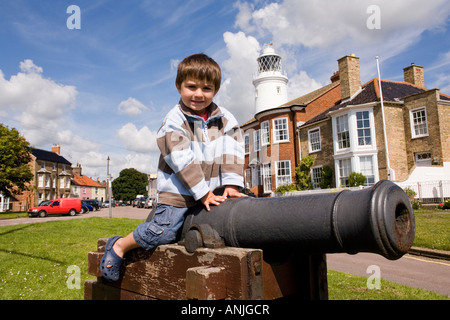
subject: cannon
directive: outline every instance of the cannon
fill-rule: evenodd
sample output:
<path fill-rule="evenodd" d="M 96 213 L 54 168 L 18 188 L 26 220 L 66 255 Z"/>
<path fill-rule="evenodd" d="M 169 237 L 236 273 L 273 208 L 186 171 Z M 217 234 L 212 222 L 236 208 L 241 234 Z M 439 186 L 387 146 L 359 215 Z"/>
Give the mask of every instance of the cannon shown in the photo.
<path fill-rule="evenodd" d="M 398 259 L 409 250 L 414 240 L 415 226 L 413 211 L 408 197 L 402 189 L 390 181 L 383 180 L 371 187 L 354 191 L 345 190 L 334 193 L 314 193 L 298 196 L 263 198 L 246 197 L 229 199 L 218 206 L 213 206 L 209 212 L 198 206 L 189 211 L 176 243 L 160 246 L 148 252 L 141 248 L 130 251 L 125 258 L 123 274 L 117 283 L 109 283 L 102 278 L 99 267 L 107 239 L 98 239 L 98 251 L 89 253 L 88 273 L 98 278 L 85 281 L 85 299 L 171 299 L 270 300 L 295 297 L 304 300 L 328 299 L 326 253 L 350 253 L 367 252 L 379 254 L 389 259 Z"/>
<path fill-rule="evenodd" d="M 292 253 L 318 254 L 331 253 L 350 253 L 367 252 L 379 254 L 391 260 L 398 259 L 409 250 L 414 240 L 415 226 L 413 211 L 409 199 L 403 190 L 391 181 L 381 180 L 372 187 L 355 191 L 345 190 L 335 193 L 314 193 L 303 195 L 286 197 L 258 198 L 250 197 L 229 199 L 209 212 L 201 208 L 197 208 L 186 217 L 181 234 L 182 243 L 188 252 L 193 252 L 199 247 L 216 248 L 222 246 L 263 249 L 265 261 L 275 262 L 284 260 Z"/>

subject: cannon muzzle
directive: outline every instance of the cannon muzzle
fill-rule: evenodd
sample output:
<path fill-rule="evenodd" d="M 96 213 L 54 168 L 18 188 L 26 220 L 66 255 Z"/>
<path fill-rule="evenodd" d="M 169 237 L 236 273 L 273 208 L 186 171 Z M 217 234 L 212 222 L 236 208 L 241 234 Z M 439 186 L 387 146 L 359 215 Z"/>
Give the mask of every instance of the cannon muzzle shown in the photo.
<path fill-rule="evenodd" d="M 413 211 L 408 197 L 400 187 L 390 181 L 382 180 L 372 187 L 355 191 L 345 190 L 335 193 L 313 193 L 305 195 L 285 197 L 259 198 L 250 197 L 229 199 L 219 206 L 213 206 L 209 212 L 199 207 L 191 211 L 186 217 L 181 236 L 182 242 L 190 253 L 200 246 L 215 247 L 222 245 L 237 247 L 262 249 L 266 258 L 273 261 L 293 253 L 319 254 L 344 252 L 349 253 L 367 252 L 376 253 L 392 260 L 398 259 L 408 251 L 414 241 L 415 227 Z"/>

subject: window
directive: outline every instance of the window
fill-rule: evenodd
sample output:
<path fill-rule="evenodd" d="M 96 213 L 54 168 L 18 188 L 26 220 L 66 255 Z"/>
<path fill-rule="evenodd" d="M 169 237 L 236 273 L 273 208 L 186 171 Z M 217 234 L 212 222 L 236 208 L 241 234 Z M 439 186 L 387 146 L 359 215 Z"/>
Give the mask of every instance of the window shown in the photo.
<path fill-rule="evenodd" d="M 52 166 L 52 170 L 55 171 L 56 171 L 56 163 L 53 163 Z"/>
<path fill-rule="evenodd" d="M 371 156 L 362 156 L 364 157 L 360 157 L 360 168 L 361 172 L 366 178 L 365 184 L 366 186 L 370 186 L 375 184 L 375 179 L 373 165 L 373 157 Z"/>
<path fill-rule="evenodd" d="M 250 139 L 248 134 L 246 134 L 245 133 L 244 138 L 245 154 L 249 154 L 250 144 Z"/>
<path fill-rule="evenodd" d="M 369 111 L 363 111 L 361 112 L 356 112 L 357 124 L 358 145 L 361 146 L 371 145 L 371 139 L 369 113 Z"/>
<path fill-rule="evenodd" d="M 347 115 L 343 115 L 336 118 L 336 129 L 338 141 L 338 148 L 341 149 L 349 148 L 350 146 L 349 134 L 348 121 L 348 117 Z"/>
<path fill-rule="evenodd" d="M 262 146 L 267 145 L 270 143 L 270 139 L 269 122 L 267 121 L 265 121 L 261 123 L 261 144 Z"/>
<path fill-rule="evenodd" d="M 431 153 L 424 152 L 426 153 L 416 153 L 414 154 L 415 162 L 417 166 L 428 166 L 432 165 Z"/>
<path fill-rule="evenodd" d="M 260 149 L 260 130 L 256 130 L 255 132 L 254 130 L 254 151 L 259 151 Z"/>
<path fill-rule="evenodd" d="M 274 142 L 285 142 L 289 141 L 289 134 L 288 129 L 287 118 L 282 118 L 278 119 L 274 119 L 273 122 L 274 138 Z"/>
<path fill-rule="evenodd" d="M 276 166 L 277 178 L 277 187 L 284 185 L 290 184 L 291 182 L 291 176 L 290 163 L 289 159 L 284 161 L 277 161 L 275 162 Z"/>
<path fill-rule="evenodd" d="M 309 147 L 309 151 L 312 152 L 320 151 L 321 149 L 320 130 L 320 128 L 316 128 L 308 131 Z"/>
<path fill-rule="evenodd" d="M 345 159 L 339 160 L 339 177 L 340 187 L 345 187 L 349 186 L 349 183 L 348 178 L 351 171 L 351 161 L 348 157 L 348 159 Z"/>
<path fill-rule="evenodd" d="M 44 185 L 44 176 L 43 174 L 39 174 L 38 177 L 38 187 L 43 187 Z"/>
<path fill-rule="evenodd" d="M 264 164 L 263 165 L 263 182 L 264 192 L 272 192 L 272 182 L 271 169 L 271 165 L 270 163 L 266 163 Z"/>
<path fill-rule="evenodd" d="M 322 180 L 322 166 L 318 166 L 320 167 L 312 167 L 311 170 L 311 178 L 312 184 L 314 189 L 320 189 L 320 186 L 319 186 Z"/>
<path fill-rule="evenodd" d="M 41 169 L 45 169 L 45 161 L 41 161 Z"/>
<path fill-rule="evenodd" d="M 60 188 L 64 188 L 64 184 L 65 186 L 64 181 L 64 177 L 61 177 L 60 180 Z"/>
<path fill-rule="evenodd" d="M 423 137 L 424 136 L 428 136 L 428 129 L 426 112 L 426 108 L 422 106 L 422 108 L 415 109 L 410 111 L 410 116 L 412 135 L 413 138 Z"/>
<path fill-rule="evenodd" d="M 262 185 L 262 180 L 261 167 L 262 166 L 258 165 L 252 168 L 252 186 L 258 185 Z"/>
<path fill-rule="evenodd" d="M 248 168 L 247 169 L 246 168 L 244 172 L 245 176 L 244 174 L 245 186 L 246 188 L 250 188 L 254 185 L 251 184 L 252 178 L 251 170 L 252 169 Z"/>

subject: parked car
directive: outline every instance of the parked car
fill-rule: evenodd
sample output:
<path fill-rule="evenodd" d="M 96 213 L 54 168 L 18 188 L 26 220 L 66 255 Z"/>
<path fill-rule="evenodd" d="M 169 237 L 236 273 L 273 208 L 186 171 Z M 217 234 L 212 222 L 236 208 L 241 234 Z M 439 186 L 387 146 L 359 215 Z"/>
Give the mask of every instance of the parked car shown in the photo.
<path fill-rule="evenodd" d="M 83 203 L 83 200 L 82 202 L 81 209 L 81 213 L 84 214 L 90 211 L 93 211 L 94 209 L 91 205 Z"/>
<path fill-rule="evenodd" d="M 148 197 L 144 197 L 146 196 L 139 198 L 139 200 L 137 206 L 139 208 L 144 208 L 145 206 L 146 201 Z"/>
<path fill-rule="evenodd" d="M 37 216 L 42 217 L 53 214 L 69 214 L 73 216 L 81 212 L 81 198 L 60 198 L 58 199 L 52 200 L 49 202 L 40 203 L 44 205 L 31 208 L 28 211 L 28 215 L 31 217 Z"/>
<path fill-rule="evenodd" d="M 155 199 L 150 197 L 149 196 L 145 202 L 144 207 L 145 208 L 152 208 L 155 201 Z"/>
<path fill-rule="evenodd" d="M 132 206 L 135 207 L 138 205 L 139 199 L 140 198 L 137 198 L 132 201 Z"/>
<path fill-rule="evenodd" d="M 82 202 L 83 204 L 87 204 L 92 206 L 95 210 L 100 210 L 100 209 L 102 206 L 101 202 L 99 200 L 95 199 L 83 199 Z"/>

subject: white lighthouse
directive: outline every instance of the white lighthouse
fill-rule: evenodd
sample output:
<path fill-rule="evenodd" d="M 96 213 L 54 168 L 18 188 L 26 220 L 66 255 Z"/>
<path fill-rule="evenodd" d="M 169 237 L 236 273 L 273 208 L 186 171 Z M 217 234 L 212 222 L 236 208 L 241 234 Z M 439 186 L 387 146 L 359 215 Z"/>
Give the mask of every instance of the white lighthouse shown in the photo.
<path fill-rule="evenodd" d="M 258 72 L 254 78 L 253 83 L 255 87 L 255 114 L 267 110 L 277 107 L 287 102 L 288 102 L 287 87 L 288 80 L 287 76 L 282 73 L 281 56 L 276 54 L 271 44 L 265 47 L 261 56 L 257 58 L 258 64 Z"/>

